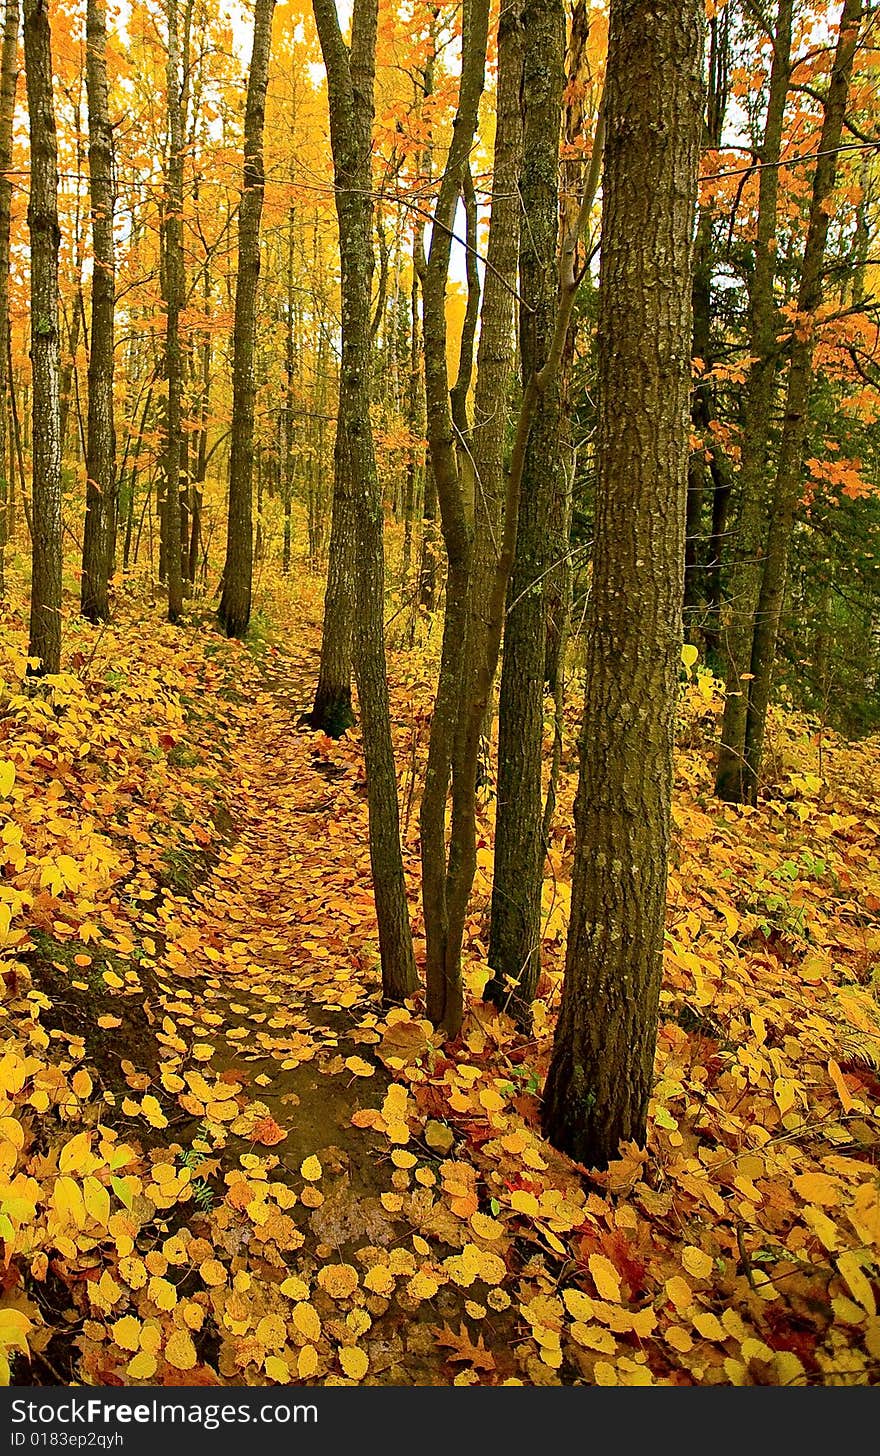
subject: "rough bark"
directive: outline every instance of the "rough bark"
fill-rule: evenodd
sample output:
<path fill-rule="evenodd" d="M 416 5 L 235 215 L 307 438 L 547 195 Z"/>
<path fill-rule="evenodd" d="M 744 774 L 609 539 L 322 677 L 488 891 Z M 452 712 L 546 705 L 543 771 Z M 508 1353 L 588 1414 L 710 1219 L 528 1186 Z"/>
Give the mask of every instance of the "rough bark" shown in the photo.
<path fill-rule="evenodd" d="M 458 420 L 454 418 L 447 363 L 446 294 L 454 219 L 477 126 L 479 103 L 483 92 L 488 31 L 488 0 L 468 0 L 463 12 L 461 81 L 452 137 L 434 211 L 429 254 L 422 271 L 427 438 L 447 559 L 447 577 L 440 667 L 434 704 L 420 814 L 422 893 L 426 935 L 426 1009 L 429 1018 L 455 1036 L 461 1024 L 462 994 L 460 967 L 460 938 L 450 937 L 446 838 L 447 804 L 462 691 L 462 648 L 467 628 L 472 542 L 472 532 L 460 465 L 459 446 L 464 444 L 467 432 L 461 396 L 455 404 Z"/>
<path fill-rule="evenodd" d="M 521 5 L 513 4 L 503 7 L 498 24 L 498 70 L 496 90 L 496 124 L 490 217 L 482 302 L 470 444 L 474 478 L 472 567 L 464 666 L 465 694 L 472 701 L 479 669 L 485 657 L 489 630 L 488 613 L 492 582 L 501 549 L 505 490 L 505 465 L 511 419 L 515 344 L 514 311 L 519 253 L 519 203 L 518 186 L 522 149 L 522 121 L 520 98 L 522 75 L 522 36 Z M 467 773 L 465 744 L 460 742 L 453 773 Z"/>
<path fill-rule="evenodd" d="M 243 637 L 247 630 L 251 613 L 254 555 L 253 528 L 253 492 L 256 316 L 260 266 L 260 226 L 265 186 L 263 140 L 274 0 L 256 0 L 252 51 L 245 108 L 243 193 L 239 211 L 238 262 L 233 339 L 233 390 L 226 556 L 218 618 L 228 636 Z"/>
<path fill-rule="evenodd" d="M 797 319 L 793 334 L 781 439 L 766 548 L 751 649 L 749 694 L 745 741 L 744 797 L 750 803 L 756 802 L 778 634 L 784 600 L 792 535 L 802 488 L 802 469 L 813 374 L 813 356 L 817 335 L 817 313 L 823 301 L 823 272 L 831 213 L 829 203 L 837 178 L 838 156 L 856 48 L 864 9 L 862 0 L 844 0 L 835 54 L 825 105 L 797 298 Z"/>
<path fill-rule="evenodd" d="M 370 417 L 372 227 L 371 166 L 377 12 L 377 0 L 355 0 L 350 51 L 342 39 L 334 0 L 314 0 L 314 12 L 326 70 L 341 264 L 342 344 L 335 462 L 336 476 L 346 480 L 356 534 L 357 572 L 355 598 L 354 662 L 360 703 L 367 778 L 371 867 L 378 922 L 384 999 L 396 1002 L 413 993 L 417 983 L 400 843 L 397 783 L 391 731 L 384 644 L 384 523 Z"/>
<path fill-rule="evenodd" d="M 751 362 L 745 389 L 737 529 L 733 559 L 729 576 L 729 601 L 723 609 L 721 639 L 725 662 L 725 705 L 716 772 L 716 793 L 724 800 L 738 802 L 744 797 L 745 737 L 748 707 L 748 686 L 754 618 L 760 584 L 760 556 L 764 536 L 765 481 L 772 410 L 778 367 L 778 312 L 775 300 L 777 210 L 785 109 L 790 81 L 793 0 L 778 0 L 765 128 L 758 160 L 761 164 L 753 269 L 749 291 L 749 351 Z"/>
<path fill-rule="evenodd" d="M 181 454 L 182 364 L 179 324 L 185 290 L 182 234 L 184 142 L 181 97 L 181 65 L 178 11 L 178 0 L 166 0 L 168 49 L 166 71 L 168 127 L 168 146 L 164 230 L 164 272 L 166 308 L 165 367 L 167 394 L 165 413 L 163 533 L 164 565 L 167 583 L 167 612 L 169 622 L 176 623 L 180 619 L 183 603 L 183 581 L 181 567 L 181 524 L 179 487 Z"/>
<path fill-rule="evenodd" d="M 283 506 L 283 546 L 282 569 L 284 575 L 289 574 L 291 563 L 292 525 L 291 517 L 295 464 L 294 448 L 295 442 L 295 350 L 294 346 L 295 304 L 294 277 L 294 209 L 291 205 L 288 216 L 286 317 L 285 322 L 285 400 L 283 418 L 282 500 Z"/>
<path fill-rule="evenodd" d="M 405 595 L 409 585 L 412 551 L 412 527 L 420 477 L 422 473 L 420 437 L 424 434 L 421 406 L 424 397 L 421 379 L 421 359 L 419 317 L 419 288 L 417 271 L 413 268 L 410 296 L 410 333 L 409 364 L 406 401 L 407 425 L 411 438 L 407 456 L 406 481 L 404 495 L 404 537 L 402 550 L 401 583 Z"/>
<path fill-rule="evenodd" d="M 693 280 L 693 357 L 700 361 L 702 373 L 694 388 L 691 409 L 693 428 L 699 442 L 693 450 L 689 461 L 685 558 L 684 613 L 685 636 L 695 643 L 705 628 L 705 594 L 708 582 L 703 570 L 705 553 L 700 549 L 703 538 L 704 502 L 712 476 L 713 450 L 708 429 L 714 414 L 713 388 L 707 376 L 713 364 L 712 307 L 712 285 L 714 250 L 713 225 L 716 204 L 709 202 L 699 209 Z M 703 145 L 707 149 L 719 148 L 728 100 L 730 59 L 729 44 L 730 9 L 726 7 L 709 21 L 708 87 Z"/>
<path fill-rule="evenodd" d="M 520 496 L 518 529 L 505 626 L 499 705 L 497 808 L 489 961 L 493 974 L 487 993 L 491 999 L 519 1013 L 532 1002 L 540 970 L 540 932 L 544 850 L 542 776 L 546 633 L 545 569 L 548 565 L 548 525 L 560 467 L 560 398 L 557 380 L 537 400 L 526 452 Z M 555 333 L 557 305 L 556 270 L 559 162 L 565 46 L 565 11 L 561 0 L 526 0 L 523 9 L 523 162 L 519 189 L 522 202 L 520 241 L 520 348 L 523 384 L 545 365 Z"/>
<path fill-rule="evenodd" d="M 112 569 L 112 543 L 115 538 L 116 490 L 116 447 L 113 400 L 115 283 L 113 141 L 109 110 L 106 52 L 106 14 L 104 0 L 87 0 L 86 70 L 89 128 L 89 165 L 93 252 L 90 349 L 88 371 L 88 415 L 86 457 L 86 509 L 83 540 L 81 594 L 81 613 L 92 622 L 109 620 L 109 580 Z"/>
<path fill-rule="evenodd" d="M 48 0 L 24 0 L 24 49 L 31 160 L 30 196 L 28 210 L 31 262 L 31 343 L 33 434 L 32 474 L 32 574 L 28 657 L 39 661 L 33 671 L 54 674 L 60 670 L 62 575 L 60 377 L 58 305 L 58 256 L 60 237 L 57 206 L 57 140 L 52 83 L 52 60 Z"/>
<path fill-rule="evenodd" d="M 661 972 L 675 717 L 679 680 L 689 424 L 692 241 L 702 114 L 703 0 L 612 0 L 605 104 L 606 124 L 598 354 L 599 410 L 597 437 L 598 478 L 593 578 L 587 624 L 586 683 L 570 924 L 563 997 L 543 1106 L 543 1128 L 553 1143 L 587 1166 L 603 1165 L 616 1155 L 621 1138 L 644 1142 L 653 1068 Z"/>
<path fill-rule="evenodd" d="M 5 594 L 5 561 L 12 469 L 12 442 L 10 438 L 8 401 L 9 385 L 9 284 L 12 182 L 9 175 L 12 159 L 13 128 L 18 74 L 18 39 L 20 16 L 18 0 L 6 0 L 0 68 L 0 598 Z"/>

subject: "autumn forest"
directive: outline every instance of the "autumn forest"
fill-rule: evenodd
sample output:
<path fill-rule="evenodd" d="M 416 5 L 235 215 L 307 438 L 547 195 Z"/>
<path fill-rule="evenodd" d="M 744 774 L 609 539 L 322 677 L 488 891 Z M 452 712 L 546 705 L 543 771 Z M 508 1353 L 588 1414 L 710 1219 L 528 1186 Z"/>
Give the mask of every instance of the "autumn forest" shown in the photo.
<path fill-rule="evenodd" d="M 307 1387 L 360 1386 L 868 1386 L 880 1383 L 880 13 L 871 0 L 59 0 L 0 0 L 0 1384 L 23 1387 Z"/>

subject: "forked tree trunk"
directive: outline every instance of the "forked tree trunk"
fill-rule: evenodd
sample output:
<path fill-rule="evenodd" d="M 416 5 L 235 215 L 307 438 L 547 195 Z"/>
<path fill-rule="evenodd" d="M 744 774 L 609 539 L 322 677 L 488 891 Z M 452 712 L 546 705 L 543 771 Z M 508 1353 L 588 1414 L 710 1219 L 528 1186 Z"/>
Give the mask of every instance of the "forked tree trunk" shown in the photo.
<path fill-rule="evenodd" d="M 89 169 L 94 262 L 92 282 L 92 320 L 88 372 L 88 418 L 86 460 L 86 510 L 83 541 L 81 593 L 81 613 L 92 622 L 109 620 L 109 580 L 112 568 L 112 544 L 115 538 L 116 491 L 116 449 L 113 396 L 115 287 L 113 141 L 109 112 L 106 54 L 106 14 L 104 0 L 87 0 L 86 77 L 89 124 Z"/>
<path fill-rule="evenodd" d="M 31 159 L 31 182 L 28 212 L 31 252 L 31 343 L 33 424 L 32 569 L 28 657 L 39 661 L 35 673 L 55 673 L 60 670 L 62 579 L 60 376 L 58 305 L 58 256 L 60 237 L 57 206 L 57 141 L 52 84 L 52 60 L 48 0 L 24 0 L 24 48 Z"/>
<path fill-rule="evenodd" d="M 337 480 L 346 480 L 355 532 L 357 570 L 355 595 L 354 662 L 361 708 L 368 797 L 371 866 L 379 933 L 384 999 L 396 1002 L 412 994 L 417 983 L 400 843 L 397 785 L 391 730 L 384 643 L 384 523 L 370 417 L 371 377 L 372 176 L 371 167 L 377 0 L 354 0 L 350 51 L 341 37 L 335 0 L 314 0 L 314 11 L 326 70 L 341 260 L 342 343 L 335 463 Z"/>
<path fill-rule="evenodd" d="M 621 1138 L 644 1142 L 653 1067 L 661 973 L 675 716 L 679 680 L 689 424 L 692 249 L 702 111 L 703 0 L 612 0 L 605 105 L 606 126 L 598 355 L 599 405 L 595 552 L 587 629 L 586 685 L 569 936 L 562 1004 L 543 1104 L 544 1130 L 554 1144 L 587 1166 L 603 1165 L 616 1156 Z"/>
<path fill-rule="evenodd" d="M 797 320 L 793 336 L 783 425 L 764 564 L 754 626 L 745 743 L 744 796 L 749 803 L 756 803 L 775 655 L 788 573 L 788 560 L 797 509 L 802 491 L 802 469 L 813 375 L 813 356 L 816 343 L 817 313 L 823 300 L 823 270 L 832 209 L 829 205 L 836 181 L 839 149 L 847 105 L 849 87 L 864 8 L 862 0 L 844 0 L 838 38 L 824 110 L 797 301 Z"/>
<path fill-rule="evenodd" d="M 264 193 L 263 140 L 274 0 L 256 0 L 252 52 L 245 110 L 243 194 L 239 214 L 239 246 L 233 341 L 233 399 L 229 486 L 227 546 L 219 620 L 228 636 L 242 637 L 246 633 L 251 615 L 254 554 L 253 529 L 253 467 L 254 445 L 256 308 L 260 267 L 260 225 Z"/>
<path fill-rule="evenodd" d="M 745 393 L 737 527 L 733 562 L 729 576 L 729 604 L 722 611 L 721 643 L 725 659 L 725 706 L 716 772 L 716 792 L 722 800 L 740 802 L 745 795 L 745 738 L 748 707 L 751 648 L 761 571 L 760 556 L 764 541 L 765 478 L 779 359 L 777 336 L 779 321 L 775 295 L 779 162 L 782 152 L 785 107 L 790 83 L 793 0 L 779 0 L 774 39 L 767 112 L 760 156 L 758 207 L 754 252 L 754 265 L 749 290 L 749 369 Z"/>

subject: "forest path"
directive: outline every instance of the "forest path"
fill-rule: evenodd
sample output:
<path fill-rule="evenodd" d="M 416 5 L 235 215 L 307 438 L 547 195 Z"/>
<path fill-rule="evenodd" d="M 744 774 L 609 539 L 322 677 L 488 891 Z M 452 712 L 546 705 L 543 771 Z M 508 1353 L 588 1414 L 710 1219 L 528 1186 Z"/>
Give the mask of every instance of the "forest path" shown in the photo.
<path fill-rule="evenodd" d="M 411 1225 L 387 1210 L 403 1200 L 388 1193 L 397 1178 L 386 1139 L 351 1123 L 358 1109 L 381 1106 L 391 1078 L 372 1052 L 380 1036 L 370 1028 L 380 1019 L 378 946 L 369 872 L 366 801 L 357 741 L 334 744 L 300 726 L 312 672 L 304 654 L 294 657 L 273 646 L 265 653 L 251 730 L 232 748 L 230 773 L 240 789 L 234 809 L 236 831 L 199 887 L 173 902 L 173 914 L 166 919 L 162 973 L 179 999 L 163 998 L 165 1007 L 194 1028 L 190 1056 L 179 1070 L 203 1071 L 209 1084 L 219 1077 L 247 1095 L 244 1132 L 239 1117 L 216 1153 L 215 1196 L 222 1196 L 229 1172 L 262 1161 L 271 1181 L 284 1182 L 297 1196 L 289 1214 L 296 1226 L 279 1275 L 294 1274 L 310 1286 L 320 1269 L 341 1260 L 365 1273 L 361 1249 L 396 1250 L 414 1273 Z M 466 1295 L 454 1284 L 423 1304 L 368 1295 L 372 1329 L 361 1343 L 369 1351 L 371 1379 L 392 1383 L 446 1383 L 433 1326 L 462 1323 Z M 195 1115 L 180 1142 L 204 1148 L 211 1129 Z M 305 1160 L 317 1157 L 321 1170 L 315 1182 L 301 1172 Z M 336 1336 L 353 1341 L 364 1333 L 359 1323 L 348 1336 L 340 1322 Z M 231 1376 L 220 1355 L 220 1374 Z M 251 1248 L 249 1266 L 261 1252 Z"/>
<path fill-rule="evenodd" d="M 377 983 L 378 951 L 366 845 L 366 808 L 356 759 L 300 727 L 308 681 L 304 662 L 273 649 L 264 672 L 265 691 L 258 694 L 253 727 L 234 751 L 232 773 L 241 788 L 234 811 L 238 829 L 203 884 L 180 907 L 178 944 L 187 962 L 176 966 L 182 980 L 197 976 L 203 993 L 206 1029 L 218 1045 L 211 1063 L 213 1071 L 248 1066 L 252 1088 L 288 1132 L 283 1162 L 315 1152 L 314 1136 L 333 1130 L 341 1142 L 364 1139 L 350 1125 L 351 1114 L 360 1104 L 357 1077 L 339 1067 L 339 1049 L 356 1052 L 357 1024 Z"/>

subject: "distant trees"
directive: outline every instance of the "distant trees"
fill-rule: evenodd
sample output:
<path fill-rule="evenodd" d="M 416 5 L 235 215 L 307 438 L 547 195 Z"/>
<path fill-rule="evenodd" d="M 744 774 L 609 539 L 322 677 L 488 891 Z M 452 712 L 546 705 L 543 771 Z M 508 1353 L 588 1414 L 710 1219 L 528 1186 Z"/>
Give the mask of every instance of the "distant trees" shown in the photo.
<path fill-rule="evenodd" d="M 62 572 L 60 369 L 58 310 L 58 257 L 60 237 L 57 200 L 58 158 L 52 79 L 53 74 L 48 0 L 24 0 L 24 53 L 31 156 L 30 195 L 27 214 L 30 239 L 30 323 L 33 430 L 32 520 L 32 573 L 28 655 L 36 673 L 55 673 L 60 671 Z"/>
<path fill-rule="evenodd" d="M 257 326 L 257 297 L 260 268 L 260 227 L 264 190 L 263 134 L 272 27 L 275 0 L 255 0 L 253 42 L 245 109 L 243 193 L 239 212 L 237 276 L 233 341 L 233 397 L 226 554 L 219 619 L 228 636 L 243 636 L 251 619 L 253 560 L 253 449 L 255 393 L 255 346 Z"/>
<path fill-rule="evenodd" d="M 543 1128 L 553 1143 L 587 1166 L 603 1165 L 616 1155 L 621 1140 L 644 1141 L 653 1070 L 661 974 L 673 760 L 673 734 L 679 681 L 689 425 L 693 228 L 702 122 L 703 0 L 612 0 L 604 109 L 606 129 L 598 350 L 598 474 L 592 585 L 586 628 L 586 678 L 569 935 L 562 1003 L 543 1103 Z"/>

